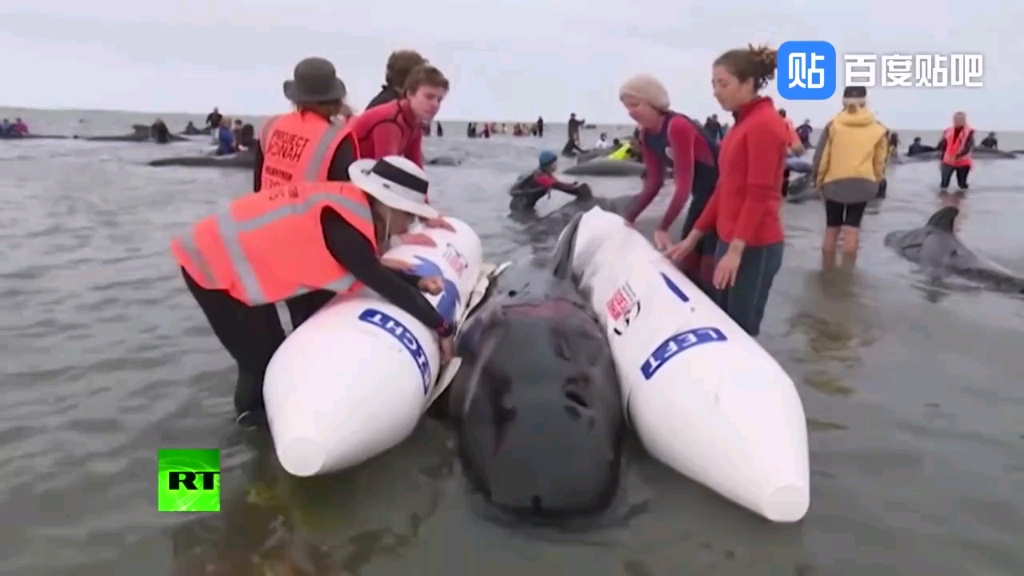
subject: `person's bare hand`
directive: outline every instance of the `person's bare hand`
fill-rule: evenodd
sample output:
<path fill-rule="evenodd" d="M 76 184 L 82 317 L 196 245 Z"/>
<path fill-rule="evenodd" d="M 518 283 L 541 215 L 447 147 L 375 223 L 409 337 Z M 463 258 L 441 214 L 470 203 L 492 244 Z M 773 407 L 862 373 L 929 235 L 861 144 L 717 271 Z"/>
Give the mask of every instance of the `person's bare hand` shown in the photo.
<path fill-rule="evenodd" d="M 396 271 L 410 273 L 412 269 L 412 265 L 408 262 L 398 259 L 390 257 L 382 257 L 380 261 L 383 266 Z"/>
<path fill-rule="evenodd" d="M 441 228 L 450 231 L 454 232 L 455 230 L 453 226 L 446 220 L 441 216 L 437 216 L 439 217 L 428 219 L 424 219 L 423 222 L 424 226 L 431 228 Z"/>
<path fill-rule="evenodd" d="M 663 230 L 655 230 L 652 241 L 655 248 L 660 252 L 664 252 L 670 248 L 672 244 L 667 232 Z"/>
<path fill-rule="evenodd" d="M 419 232 L 408 232 L 397 237 L 399 241 L 400 245 L 414 245 L 428 247 L 433 247 L 437 246 L 435 240 L 426 234 Z"/>
<path fill-rule="evenodd" d="M 444 285 L 443 278 L 438 276 L 433 277 L 424 277 L 419 279 L 417 286 L 421 291 L 426 292 L 432 295 L 437 295 L 444 291 Z"/>
<path fill-rule="evenodd" d="M 455 345 L 454 336 L 440 338 L 440 344 L 441 365 L 447 365 L 455 355 Z"/>
<path fill-rule="evenodd" d="M 681 262 L 695 247 L 695 242 L 691 241 L 687 238 L 682 241 L 677 243 L 669 248 L 665 252 L 665 256 L 671 260 L 677 263 Z"/>

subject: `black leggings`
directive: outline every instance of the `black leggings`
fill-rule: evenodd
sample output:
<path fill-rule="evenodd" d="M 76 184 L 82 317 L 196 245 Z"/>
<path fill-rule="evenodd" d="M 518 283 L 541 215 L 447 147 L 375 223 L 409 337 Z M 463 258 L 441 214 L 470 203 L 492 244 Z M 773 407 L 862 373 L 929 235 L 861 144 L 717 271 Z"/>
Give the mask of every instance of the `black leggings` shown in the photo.
<path fill-rule="evenodd" d="M 945 189 L 949 187 L 952 176 L 955 172 L 958 187 L 965 191 L 968 187 L 967 179 L 971 169 L 971 166 L 963 166 L 955 167 L 942 163 L 940 173 L 941 177 L 940 188 Z"/>
<path fill-rule="evenodd" d="M 275 304 L 249 306 L 237 300 L 222 290 L 203 289 L 183 268 L 184 281 L 205 315 L 216 337 L 237 363 L 239 368 L 239 377 L 235 392 L 235 407 L 238 414 L 262 407 L 262 389 L 264 373 L 273 355 L 287 337 Z M 299 326 L 333 297 L 335 293 L 327 291 L 315 291 L 285 301 L 293 328 Z"/>
<path fill-rule="evenodd" d="M 843 226 L 859 228 L 867 205 L 867 202 L 845 204 L 825 199 L 826 223 L 827 227 L 831 228 L 835 228 Z"/>

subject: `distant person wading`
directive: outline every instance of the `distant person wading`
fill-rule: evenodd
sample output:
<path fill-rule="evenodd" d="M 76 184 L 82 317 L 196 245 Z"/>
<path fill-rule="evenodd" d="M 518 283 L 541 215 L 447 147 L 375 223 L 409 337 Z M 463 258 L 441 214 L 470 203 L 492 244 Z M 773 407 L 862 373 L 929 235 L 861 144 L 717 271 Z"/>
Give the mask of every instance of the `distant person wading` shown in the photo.
<path fill-rule="evenodd" d="M 968 188 L 968 176 L 973 165 L 972 154 L 975 144 L 974 129 L 967 125 L 965 112 L 956 112 L 953 116 L 952 126 L 945 130 L 937 148 L 942 151 L 940 179 L 940 191 L 947 191 L 952 177 L 955 173 L 959 190 L 964 193 Z"/>

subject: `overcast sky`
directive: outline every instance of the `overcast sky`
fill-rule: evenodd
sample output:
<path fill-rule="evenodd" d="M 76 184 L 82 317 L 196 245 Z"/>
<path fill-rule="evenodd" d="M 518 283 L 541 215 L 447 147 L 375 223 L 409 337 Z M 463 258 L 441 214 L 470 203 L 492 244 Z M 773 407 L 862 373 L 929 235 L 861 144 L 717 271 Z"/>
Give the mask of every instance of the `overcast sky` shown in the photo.
<path fill-rule="evenodd" d="M 885 123 L 905 128 L 935 128 L 946 124 L 953 109 L 965 109 L 978 127 L 1024 128 L 1024 121 L 1014 112 L 1024 81 L 1019 72 L 1024 49 L 1020 26 L 1024 18 L 1012 2 L 973 0 L 967 5 L 946 0 L 777 1 L 717 0 L 693 6 L 665 0 L 515 0 L 395 0 L 353 3 L 322 0 L 186 0 L 142 2 L 119 0 L 5 0 L 0 23 L 0 105 L 204 112 L 216 104 L 226 113 L 263 114 L 286 108 L 280 86 L 298 60 L 314 54 L 332 59 L 349 88 L 352 104 L 361 108 L 380 88 L 386 56 L 397 47 L 418 49 L 445 72 L 453 86 L 439 117 L 451 119 L 533 120 L 539 115 L 560 122 L 573 111 L 594 122 L 629 121 L 617 98 L 618 83 L 634 73 L 649 72 L 661 78 L 669 88 L 674 109 L 699 118 L 719 111 L 710 91 L 711 61 L 722 51 L 751 42 L 778 44 L 791 39 L 831 40 L 839 52 L 980 53 L 985 56 L 984 89 L 880 89 L 869 91 L 871 105 Z M 824 120 L 838 109 L 837 97 L 829 102 L 780 102 L 798 119 Z"/>

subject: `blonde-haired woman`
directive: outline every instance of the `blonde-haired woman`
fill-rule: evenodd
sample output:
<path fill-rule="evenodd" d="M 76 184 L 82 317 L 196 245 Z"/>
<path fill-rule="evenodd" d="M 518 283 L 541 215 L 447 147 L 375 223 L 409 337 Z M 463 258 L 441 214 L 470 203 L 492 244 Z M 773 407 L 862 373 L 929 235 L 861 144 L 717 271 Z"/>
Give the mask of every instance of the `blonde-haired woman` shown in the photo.
<path fill-rule="evenodd" d="M 886 130 L 866 107 L 866 87 L 850 86 L 843 91 L 843 109 L 824 128 L 816 149 L 813 164 L 813 180 L 817 191 L 824 198 L 826 215 L 826 229 L 822 245 L 823 266 L 828 268 L 834 265 L 837 246 L 841 235 L 843 262 L 851 264 L 856 260 L 859 244 L 860 225 L 868 202 L 876 197 L 885 172 L 888 150 Z"/>

